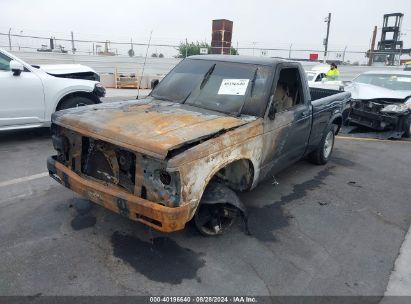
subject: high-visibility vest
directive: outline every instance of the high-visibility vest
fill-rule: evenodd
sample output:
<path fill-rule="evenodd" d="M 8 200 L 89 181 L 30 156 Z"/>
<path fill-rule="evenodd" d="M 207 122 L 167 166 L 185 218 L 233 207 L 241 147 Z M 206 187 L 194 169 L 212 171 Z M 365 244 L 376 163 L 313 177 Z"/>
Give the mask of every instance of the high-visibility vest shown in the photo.
<path fill-rule="evenodd" d="M 334 68 L 336 69 L 331 69 L 326 73 L 326 77 L 330 79 L 336 79 L 338 78 L 340 74 L 338 70 L 339 69 Z"/>

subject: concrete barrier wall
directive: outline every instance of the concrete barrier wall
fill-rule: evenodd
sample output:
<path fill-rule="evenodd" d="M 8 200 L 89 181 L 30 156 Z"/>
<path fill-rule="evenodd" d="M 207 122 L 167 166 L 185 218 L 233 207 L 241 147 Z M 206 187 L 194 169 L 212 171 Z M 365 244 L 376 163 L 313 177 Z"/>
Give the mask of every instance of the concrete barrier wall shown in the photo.
<path fill-rule="evenodd" d="M 126 73 L 133 73 L 139 76 L 141 75 L 145 57 L 108 56 L 86 55 L 79 55 L 55 53 L 28 52 L 18 51 L 12 51 L 13 54 L 30 64 L 69 64 L 73 63 L 86 65 L 92 68 L 101 75 L 102 83 L 107 87 L 114 87 L 114 74 L 116 67 L 119 72 Z M 152 79 L 161 78 L 173 68 L 182 59 L 174 58 L 153 58 L 149 57 L 146 62 L 141 88 L 149 88 Z M 402 70 L 404 67 L 364 66 L 340 66 L 341 80 L 351 80 L 358 75 L 366 71 L 375 70 Z M 302 62 L 305 69 L 309 70 L 318 63 Z"/>
<path fill-rule="evenodd" d="M 116 70 L 120 73 L 133 73 L 140 77 L 142 75 L 145 57 L 107 56 L 85 55 L 79 55 L 55 53 L 27 52 L 21 51 L 12 51 L 13 54 L 30 64 L 35 64 L 39 65 L 44 64 L 82 64 L 90 67 L 100 74 L 102 83 L 107 87 L 114 87 L 114 74 Z M 141 81 L 141 88 L 149 88 L 152 79 L 161 78 L 173 68 L 182 59 L 174 58 L 154 58 L 148 57 L 144 69 L 144 76 Z"/>

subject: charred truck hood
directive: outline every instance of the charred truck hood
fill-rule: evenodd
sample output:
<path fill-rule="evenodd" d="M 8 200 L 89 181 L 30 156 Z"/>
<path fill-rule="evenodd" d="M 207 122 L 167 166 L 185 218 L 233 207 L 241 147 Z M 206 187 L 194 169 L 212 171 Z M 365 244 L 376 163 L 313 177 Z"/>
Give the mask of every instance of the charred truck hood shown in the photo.
<path fill-rule="evenodd" d="M 98 139 L 163 160 L 174 151 L 185 146 L 192 146 L 205 140 L 243 125 L 256 119 L 256 117 L 234 117 L 221 113 L 202 109 L 187 105 L 170 102 L 147 99 L 145 100 L 120 102 L 88 106 L 56 112 L 52 117 L 52 123 L 86 136 Z"/>

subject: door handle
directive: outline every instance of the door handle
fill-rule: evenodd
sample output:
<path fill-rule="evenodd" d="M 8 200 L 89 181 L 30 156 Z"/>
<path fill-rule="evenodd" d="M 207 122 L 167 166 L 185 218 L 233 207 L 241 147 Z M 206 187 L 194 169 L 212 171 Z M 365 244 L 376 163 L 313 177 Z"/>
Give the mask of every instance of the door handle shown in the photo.
<path fill-rule="evenodd" d="M 301 112 L 300 117 L 301 118 L 302 118 L 310 114 L 310 111 L 308 110 Z"/>

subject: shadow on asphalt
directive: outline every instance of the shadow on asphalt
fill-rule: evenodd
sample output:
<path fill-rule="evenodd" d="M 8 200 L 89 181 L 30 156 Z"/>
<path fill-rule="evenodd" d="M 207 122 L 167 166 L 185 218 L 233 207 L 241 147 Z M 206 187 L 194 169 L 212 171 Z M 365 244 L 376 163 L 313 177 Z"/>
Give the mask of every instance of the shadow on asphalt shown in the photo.
<path fill-rule="evenodd" d="M 340 131 L 339 135 L 354 137 L 363 138 L 377 139 L 384 140 L 388 140 L 399 141 L 397 140 L 406 141 L 411 141 L 411 139 L 409 138 L 395 138 L 395 135 L 393 131 L 378 131 L 362 126 L 348 125 L 350 126 L 343 126 Z"/>
<path fill-rule="evenodd" d="M 23 129 L 19 130 L 1 131 L 0 134 L 0 143 L 10 142 L 21 141 L 35 140 L 42 139 L 46 139 L 51 137 L 50 128 L 34 128 L 32 129 Z"/>

